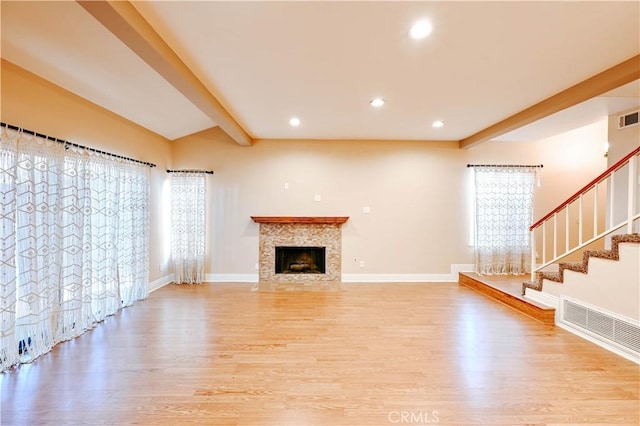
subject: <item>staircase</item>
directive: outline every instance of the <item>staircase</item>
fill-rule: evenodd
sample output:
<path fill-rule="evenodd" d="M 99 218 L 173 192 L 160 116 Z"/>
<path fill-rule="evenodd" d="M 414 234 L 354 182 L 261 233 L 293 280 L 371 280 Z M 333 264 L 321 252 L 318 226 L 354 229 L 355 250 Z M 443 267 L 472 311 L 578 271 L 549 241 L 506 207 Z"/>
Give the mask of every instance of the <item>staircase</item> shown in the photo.
<path fill-rule="evenodd" d="M 520 281 L 516 288 L 504 279 L 460 272 L 459 284 L 471 288 L 545 324 L 557 325 L 640 364 L 640 148 L 639 146 L 530 227 L 531 262 L 531 274 L 528 281 Z M 606 250 L 592 250 L 593 246 L 600 247 L 610 237 L 611 248 Z M 582 252 L 582 261 L 567 262 Z"/>
<path fill-rule="evenodd" d="M 640 166 L 640 146 L 621 159 L 531 226 L 530 233 L 532 271 L 528 281 L 520 280 L 517 291 L 511 283 L 500 282 L 500 278 L 485 277 L 474 274 L 460 274 L 459 283 L 508 305 L 544 323 L 554 324 L 553 307 L 537 304 L 531 299 L 540 300 L 545 298 L 542 292 L 544 280 L 563 284 L 566 270 L 587 274 L 589 266 L 589 259 L 594 258 L 619 260 L 619 243 L 640 243 Z M 589 250 L 594 245 L 601 247 L 606 238 L 621 231 L 625 234 L 611 236 L 611 250 Z M 581 262 L 566 262 L 582 252 Z M 548 270 L 552 268 L 558 268 L 553 272 Z"/>
<path fill-rule="evenodd" d="M 585 250 L 583 254 L 583 258 L 581 262 L 558 262 L 558 272 L 541 271 L 537 272 L 537 279 L 532 281 L 527 281 L 522 284 L 522 295 L 525 296 L 527 288 L 538 291 L 542 291 L 544 279 L 562 284 L 564 281 L 564 271 L 568 270 L 585 274 L 588 274 L 589 260 L 591 257 L 619 261 L 619 243 L 636 243 L 640 244 L 640 233 L 628 234 L 616 235 L 612 237 L 610 250 Z"/>
<path fill-rule="evenodd" d="M 530 227 L 531 257 L 532 272 L 529 280 L 522 283 L 521 296 L 526 300 L 536 301 L 547 307 L 556 308 L 555 319 L 556 325 L 635 362 L 640 364 L 640 233 L 640 147 L 638 147 Z M 602 243 L 610 237 L 610 250 L 589 250 L 591 244 L 602 247 Z M 582 260 L 575 262 L 566 261 L 582 252 Z M 556 271 L 548 270 L 555 267 Z"/>
<path fill-rule="evenodd" d="M 622 298 L 639 299 L 640 273 L 640 233 L 617 235 L 612 237 L 612 246 L 610 250 L 584 250 L 582 262 L 560 262 L 558 272 L 537 272 L 537 280 L 523 282 L 518 280 L 521 276 L 485 276 L 470 272 L 459 272 L 459 284 L 510 307 L 523 314 L 544 324 L 554 325 L 558 319 L 556 313 L 561 295 L 566 295 L 573 299 L 584 301 L 593 306 L 603 306 L 619 313 L 620 309 L 615 308 L 616 302 L 610 307 L 605 299 L 612 299 L 612 295 L 605 296 L 606 291 L 619 291 Z M 609 261 L 625 261 L 619 266 L 626 271 L 625 281 L 638 282 L 634 293 L 632 284 L 623 284 L 623 279 L 612 278 L 620 268 L 613 263 L 593 265 L 593 259 L 605 259 Z M 639 251 L 630 251 L 627 246 L 626 258 L 621 260 L 621 245 L 630 243 L 639 245 Z M 567 278 L 566 270 L 579 273 L 579 277 L 573 276 L 568 286 L 561 286 Z M 591 286 L 587 285 L 590 259 L 595 272 Z M 638 316 L 637 309 L 631 308 L 621 314 L 632 318 Z M 548 304 L 540 301 L 539 299 L 550 299 L 556 302 Z M 547 280 L 547 288 L 542 292 L 544 280 Z M 630 264 L 632 271 L 628 271 Z M 624 288 L 618 289 L 621 284 Z M 596 292 L 596 298 L 592 295 Z"/>
<path fill-rule="evenodd" d="M 640 228 L 640 175 L 639 170 L 640 146 L 625 156 L 530 227 L 531 262 L 532 270 L 530 279 L 522 284 L 522 295 L 526 295 L 527 289 L 542 291 L 544 280 L 564 283 L 564 270 L 587 273 L 590 257 L 619 260 L 619 244 L 623 242 L 640 242 L 637 232 Z M 590 244 L 601 242 L 611 234 L 611 250 L 587 250 Z M 584 250 L 581 262 L 567 262 L 563 260 L 580 252 Z M 558 267 L 556 272 L 547 271 L 551 267 Z"/>
<path fill-rule="evenodd" d="M 531 226 L 531 278 L 522 284 L 522 295 L 526 295 L 527 289 L 542 291 L 544 280 L 564 282 L 564 270 L 587 273 L 590 257 L 619 260 L 619 243 L 624 242 L 639 242 L 640 218 L 640 177 L 638 164 L 640 155 L 640 146 L 625 156 L 561 204 Z M 590 244 L 601 242 L 611 235 L 611 250 L 586 250 Z M 578 253 L 583 250 L 582 262 L 567 262 L 562 260 Z M 549 272 L 549 267 L 557 267 L 557 272 Z"/>

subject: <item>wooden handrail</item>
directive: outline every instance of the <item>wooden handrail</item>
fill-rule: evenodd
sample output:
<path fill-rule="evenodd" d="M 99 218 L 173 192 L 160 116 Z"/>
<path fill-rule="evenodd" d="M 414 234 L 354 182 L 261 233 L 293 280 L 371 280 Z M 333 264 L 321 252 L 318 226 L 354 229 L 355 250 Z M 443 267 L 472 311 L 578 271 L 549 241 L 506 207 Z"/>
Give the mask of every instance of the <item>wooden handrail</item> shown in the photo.
<path fill-rule="evenodd" d="M 549 213 L 536 222 L 529 228 L 531 232 L 554 214 L 562 210 L 566 206 L 575 200 L 581 195 L 589 190 L 594 185 L 600 182 L 613 172 L 622 166 L 632 157 L 640 152 L 640 146 L 628 154 L 586 185 Z"/>

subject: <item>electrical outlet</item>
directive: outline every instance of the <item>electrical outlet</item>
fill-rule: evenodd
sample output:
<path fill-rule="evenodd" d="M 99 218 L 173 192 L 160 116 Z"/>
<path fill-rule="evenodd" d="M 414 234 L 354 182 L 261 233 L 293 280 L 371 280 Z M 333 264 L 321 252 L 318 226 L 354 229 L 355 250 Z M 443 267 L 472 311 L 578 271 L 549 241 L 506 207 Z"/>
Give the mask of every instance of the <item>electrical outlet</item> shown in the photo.
<path fill-rule="evenodd" d="M 289 184 L 290 183 L 286 182 L 284 184 L 284 189 L 287 190 L 289 189 Z"/>
<path fill-rule="evenodd" d="M 364 268 L 365 266 L 365 261 L 360 261 L 360 268 Z"/>
<path fill-rule="evenodd" d="M 313 198 L 315 202 L 320 202 L 321 200 L 321 195 L 316 194 L 315 196 L 314 194 L 314 198 Z"/>
<path fill-rule="evenodd" d="M 259 270 L 259 264 L 257 263 L 255 263 L 254 268 L 255 270 Z"/>
<path fill-rule="evenodd" d="M 371 212 L 370 207 L 368 206 L 363 207 L 363 211 L 362 209 L 363 214 L 370 214 Z"/>

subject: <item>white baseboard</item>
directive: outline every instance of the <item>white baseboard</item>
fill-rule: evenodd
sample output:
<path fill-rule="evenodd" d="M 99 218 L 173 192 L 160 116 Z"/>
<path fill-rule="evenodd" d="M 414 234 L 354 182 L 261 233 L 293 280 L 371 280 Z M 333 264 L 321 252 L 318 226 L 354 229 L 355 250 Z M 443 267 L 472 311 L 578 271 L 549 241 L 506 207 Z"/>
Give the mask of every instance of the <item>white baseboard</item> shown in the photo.
<path fill-rule="evenodd" d="M 452 279 L 456 281 L 457 282 L 459 278 L 457 273 L 464 272 L 474 272 L 475 269 L 474 264 L 452 264 L 450 270 L 451 268 L 451 271 Z"/>
<path fill-rule="evenodd" d="M 342 282 L 438 282 L 458 282 L 458 272 L 469 272 L 473 271 L 473 264 L 452 264 L 450 270 L 450 274 L 342 274 Z M 205 275 L 205 282 L 217 283 L 228 282 L 245 282 L 254 283 L 259 282 L 259 276 L 257 273 L 251 274 L 234 274 L 214 273 Z"/>
<path fill-rule="evenodd" d="M 458 272 L 472 272 L 474 268 L 472 264 L 452 264 L 450 270 L 450 274 L 342 274 L 342 282 L 369 282 L 373 283 L 386 282 L 458 282 Z"/>
<path fill-rule="evenodd" d="M 558 310 L 560 306 L 560 299 L 556 296 L 544 292 L 533 290 L 528 288 L 526 289 L 525 298 L 526 298 L 541 304 L 554 308 Z"/>
<path fill-rule="evenodd" d="M 255 283 L 259 281 L 259 274 L 205 274 L 205 282 L 221 283 L 224 282 L 244 282 Z"/>
<path fill-rule="evenodd" d="M 147 288 L 148 292 L 150 293 L 164 286 L 173 282 L 174 280 L 174 274 L 170 274 L 156 280 L 152 282 L 148 283 Z"/>
<path fill-rule="evenodd" d="M 635 363 L 640 365 L 640 358 L 635 356 L 616 347 L 608 344 L 598 339 L 594 338 L 588 334 L 581 331 L 577 329 L 558 321 L 555 325 L 567 331 L 601 347 Z"/>

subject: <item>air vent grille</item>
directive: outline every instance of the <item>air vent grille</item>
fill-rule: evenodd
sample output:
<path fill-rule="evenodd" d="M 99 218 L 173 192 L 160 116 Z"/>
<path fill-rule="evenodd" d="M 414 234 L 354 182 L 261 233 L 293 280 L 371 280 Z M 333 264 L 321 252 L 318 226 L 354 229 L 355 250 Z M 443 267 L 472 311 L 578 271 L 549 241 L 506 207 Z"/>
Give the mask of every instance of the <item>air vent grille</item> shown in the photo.
<path fill-rule="evenodd" d="M 564 298 L 562 300 L 562 313 L 561 318 L 563 323 L 580 330 L 585 331 L 592 336 L 606 343 L 617 347 L 636 356 L 640 356 L 640 326 L 616 317 L 610 314 Z"/>
<path fill-rule="evenodd" d="M 618 129 L 622 129 L 628 127 L 636 125 L 638 125 L 639 121 L 639 119 L 640 111 L 636 111 L 634 112 L 622 115 L 621 114 L 618 118 Z"/>

